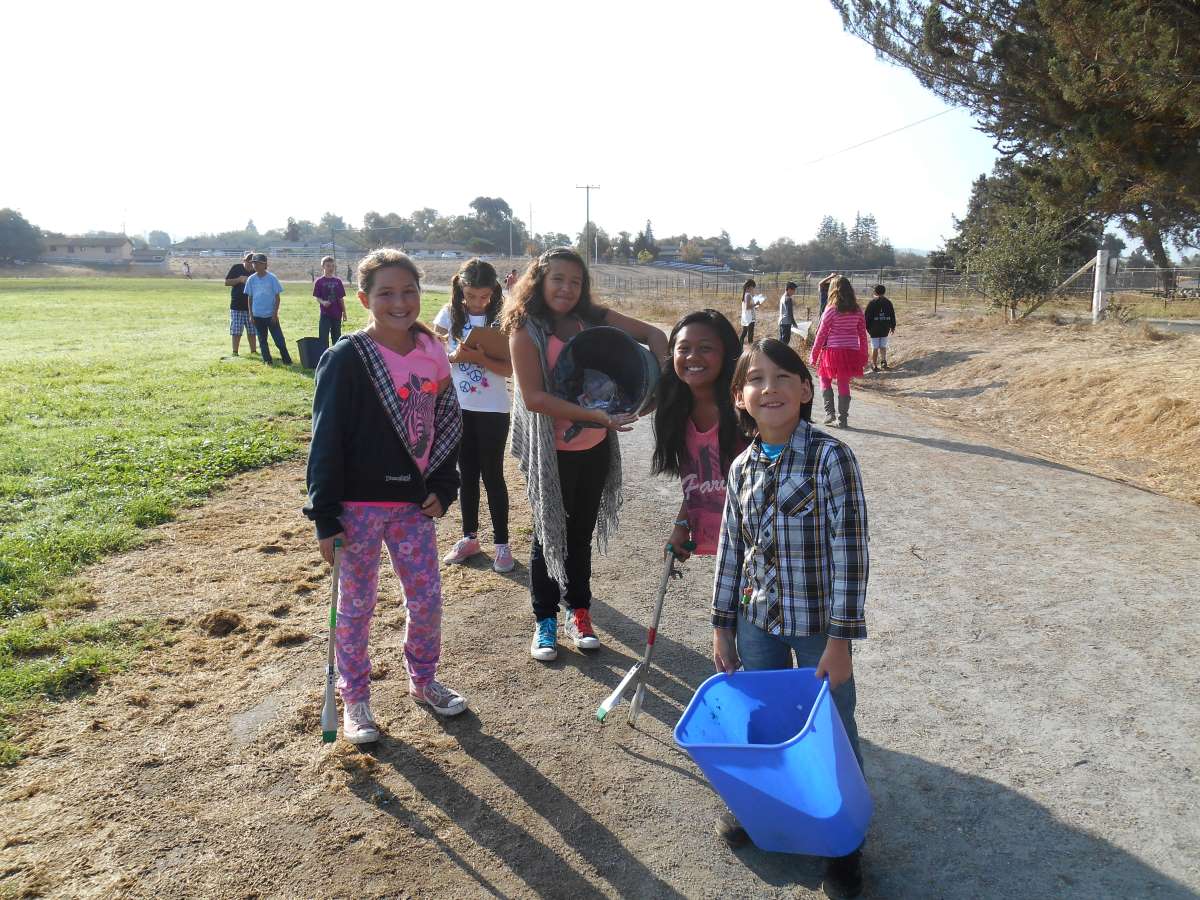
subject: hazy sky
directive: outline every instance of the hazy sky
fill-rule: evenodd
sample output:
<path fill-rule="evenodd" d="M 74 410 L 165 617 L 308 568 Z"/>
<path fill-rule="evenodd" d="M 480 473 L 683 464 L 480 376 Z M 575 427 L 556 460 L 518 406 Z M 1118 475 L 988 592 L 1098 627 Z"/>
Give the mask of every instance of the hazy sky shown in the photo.
<path fill-rule="evenodd" d="M 366 210 L 407 214 L 423 206 L 458 215 L 476 195 L 501 196 L 539 232 L 582 230 L 585 182 L 601 186 L 592 195 L 592 218 L 611 233 L 638 230 L 651 218 L 656 234 L 730 232 L 735 243 L 811 238 L 825 213 L 852 223 L 856 211 L 871 212 L 896 246 L 932 249 L 952 230 L 951 215 L 963 213 L 972 179 L 990 169 L 995 152 L 964 111 L 956 111 L 819 163 L 811 160 L 946 109 L 905 71 L 877 61 L 869 47 L 846 34 L 827 0 L 577 4 L 516 1 L 505 3 L 19 3 L 5 10 L 8 39 L 0 65 L 7 86 L 0 200 L 43 228 L 60 231 L 164 229 L 175 238 L 242 227 L 251 217 L 262 230 L 333 211 L 357 226 Z"/>

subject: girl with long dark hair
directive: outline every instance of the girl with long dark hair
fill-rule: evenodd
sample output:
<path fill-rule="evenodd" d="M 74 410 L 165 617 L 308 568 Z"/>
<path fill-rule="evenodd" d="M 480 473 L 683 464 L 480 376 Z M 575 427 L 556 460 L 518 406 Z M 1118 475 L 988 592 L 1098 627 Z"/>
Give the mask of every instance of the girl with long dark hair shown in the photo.
<path fill-rule="evenodd" d="M 652 471 L 656 474 L 668 474 L 681 478 L 683 499 L 668 540 L 680 560 L 691 555 L 683 547 L 689 539 L 695 542 L 697 555 L 715 554 L 725 499 L 725 475 L 732 460 L 746 446 L 738 431 L 737 414 L 732 402 L 731 383 L 741 348 L 735 329 L 721 313 L 711 308 L 688 313 L 673 328 L 668 339 L 670 356 L 657 387 Z"/>

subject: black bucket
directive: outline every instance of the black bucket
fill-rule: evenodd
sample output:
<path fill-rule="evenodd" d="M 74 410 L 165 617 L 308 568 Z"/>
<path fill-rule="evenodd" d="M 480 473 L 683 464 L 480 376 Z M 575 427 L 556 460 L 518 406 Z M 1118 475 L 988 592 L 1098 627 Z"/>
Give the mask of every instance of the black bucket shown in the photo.
<path fill-rule="evenodd" d="M 300 364 L 307 369 L 315 369 L 322 355 L 326 348 L 321 340 L 315 337 L 305 337 L 297 341 Z"/>
<path fill-rule="evenodd" d="M 609 414 L 633 413 L 642 414 L 651 404 L 662 367 L 654 354 L 623 331 L 610 326 L 599 326 L 585 329 L 566 343 L 550 376 L 552 394 L 576 403 L 583 388 L 586 370 L 598 371 L 612 380 L 618 389 L 618 395 L 605 408 Z M 569 442 L 582 427 L 601 427 L 590 423 L 576 423 L 563 438 Z"/>

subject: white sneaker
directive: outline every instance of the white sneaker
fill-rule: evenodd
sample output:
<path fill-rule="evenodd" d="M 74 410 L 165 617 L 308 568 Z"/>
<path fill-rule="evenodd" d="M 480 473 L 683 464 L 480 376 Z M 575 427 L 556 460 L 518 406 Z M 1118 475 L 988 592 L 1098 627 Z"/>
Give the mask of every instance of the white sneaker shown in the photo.
<path fill-rule="evenodd" d="M 457 715 L 465 711 L 467 707 L 467 701 L 462 695 L 434 680 L 421 687 L 416 686 L 410 681 L 409 688 L 410 696 L 417 702 L 428 706 L 436 713 L 443 716 L 452 716 Z"/>
<path fill-rule="evenodd" d="M 343 721 L 344 739 L 353 744 L 363 744 L 378 741 L 380 735 L 369 705 L 369 701 L 345 703 Z"/>
<path fill-rule="evenodd" d="M 540 661 L 554 661 L 557 656 L 557 617 L 548 617 L 537 621 L 530 647 L 530 653 L 533 658 Z"/>
<path fill-rule="evenodd" d="M 592 650 L 600 648 L 600 642 L 595 633 L 591 622 L 589 609 L 571 609 L 564 622 L 564 635 L 573 640 L 576 649 Z"/>
<path fill-rule="evenodd" d="M 497 573 L 507 573 L 512 571 L 515 566 L 515 562 L 510 548 L 508 544 L 496 544 L 493 568 Z"/>
<path fill-rule="evenodd" d="M 460 564 L 464 563 L 473 556 L 481 552 L 481 547 L 477 538 L 465 536 L 456 543 L 450 552 L 443 557 L 443 563 L 450 564 Z"/>

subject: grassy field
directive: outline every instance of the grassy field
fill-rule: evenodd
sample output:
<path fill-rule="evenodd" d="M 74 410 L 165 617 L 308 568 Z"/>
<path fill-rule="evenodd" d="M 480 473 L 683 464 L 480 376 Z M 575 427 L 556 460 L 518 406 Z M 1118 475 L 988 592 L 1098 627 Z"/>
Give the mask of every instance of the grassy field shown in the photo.
<path fill-rule="evenodd" d="M 0 279 L 0 303 L 6 312 L 0 327 L 0 762 L 14 760 L 19 751 L 5 743 L 5 723 L 18 707 L 40 698 L 63 696 L 127 661 L 154 629 L 122 622 L 80 623 L 74 612 L 88 603 L 69 579 L 81 566 L 144 541 L 144 529 L 168 520 L 179 507 L 199 501 L 230 475 L 302 453 L 307 443 L 313 374 L 296 367 L 264 367 L 242 342 L 241 357 L 231 357 L 228 330 L 228 290 L 219 283 L 158 279 L 81 278 L 77 279 Z M 307 283 L 285 283 L 280 321 L 295 359 L 297 338 L 316 333 L 316 306 Z M 366 312 L 350 298 L 350 330 L 362 326 Z M 427 293 L 423 313 L 428 319 L 446 298 Z"/>

